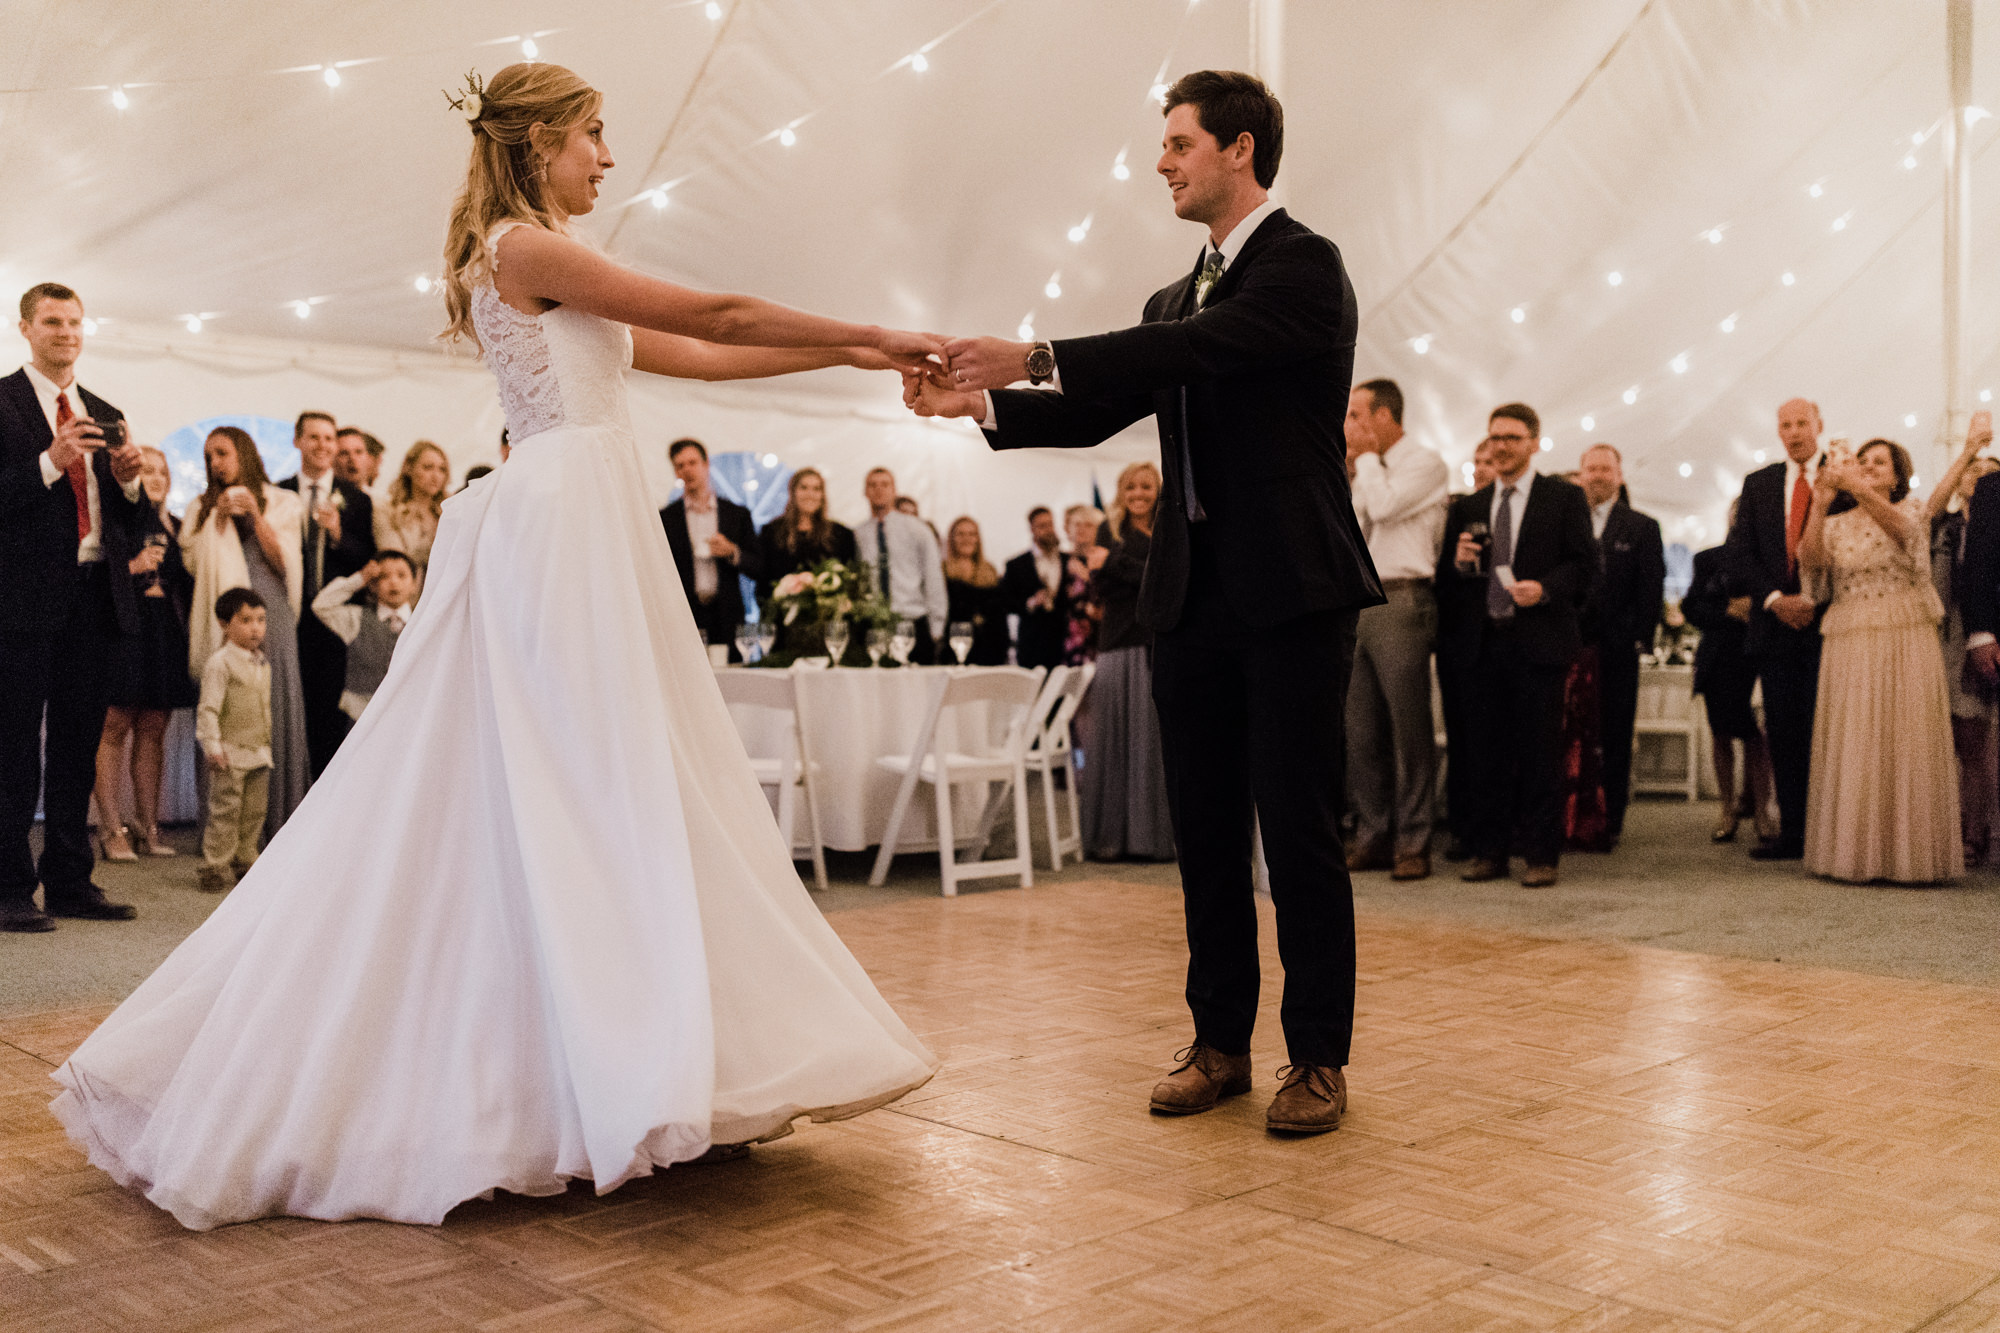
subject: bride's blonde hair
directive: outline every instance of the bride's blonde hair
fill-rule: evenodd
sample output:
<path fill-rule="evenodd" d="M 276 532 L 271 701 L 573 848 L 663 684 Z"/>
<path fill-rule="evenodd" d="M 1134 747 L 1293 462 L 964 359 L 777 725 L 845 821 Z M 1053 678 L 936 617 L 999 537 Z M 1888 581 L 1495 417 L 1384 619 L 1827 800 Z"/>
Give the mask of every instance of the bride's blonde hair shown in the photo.
<path fill-rule="evenodd" d="M 447 230 L 443 284 L 449 325 L 439 337 L 447 342 L 465 338 L 479 345 L 471 319 L 470 300 L 473 287 L 491 275 L 487 239 L 495 225 L 513 219 L 559 231 L 565 227 L 547 203 L 546 158 L 559 150 L 570 131 L 599 114 L 603 95 L 566 67 L 543 63 L 518 63 L 502 69 L 484 88 L 478 116 L 471 123 L 473 141 L 466 180 L 453 206 Z"/>

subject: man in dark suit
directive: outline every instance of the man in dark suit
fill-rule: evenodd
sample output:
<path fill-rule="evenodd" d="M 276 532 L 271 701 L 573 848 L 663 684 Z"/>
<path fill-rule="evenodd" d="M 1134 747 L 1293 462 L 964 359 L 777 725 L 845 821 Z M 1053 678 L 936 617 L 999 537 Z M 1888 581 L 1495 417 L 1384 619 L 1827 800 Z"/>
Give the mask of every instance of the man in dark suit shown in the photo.
<path fill-rule="evenodd" d="M 1170 807 L 1183 880 L 1190 954 L 1187 993 L 1196 1035 L 1179 1068 L 1153 1090 L 1155 1111 L 1198 1112 L 1250 1087 L 1250 1043 L 1260 981 L 1251 865 L 1253 808 L 1261 827 L 1286 981 L 1281 1016 L 1291 1066 L 1265 1118 L 1270 1131 L 1307 1134 L 1336 1128 L 1345 1104 L 1355 976 L 1352 894 L 1339 827 L 1345 800 L 1344 704 L 1361 609 L 1385 600 L 1351 504 L 1342 431 L 1352 370 L 1358 311 L 1338 250 L 1268 200 L 1282 146 L 1282 108 L 1257 78 L 1203 70 L 1169 88 L 1160 164 L 1179 218 L 1206 224 L 1209 238 L 1192 272 L 1151 297 L 1139 327 L 1051 344 L 965 338 L 948 343 L 949 370 L 905 383 L 918 410 L 980 419 L 994 448 L 1093 446 L 1149 414 L 1160 429 L 1164 482 L 1138 613 L 1156 635 L 1153 688 L 1162 728 Z M 1051 382 L 1056 392 L 981 392 L 1023 379 Z"/>
<path fill-rule="evenodd" d="M 129 440 L 120 411 L 76 383 L 75 368 L 83 347 L 83 306 L 75 291 L 59 284 L 43 282 L 22 296 L 20 330 L 31 349 L 31 362 L 0 382 L 0 931 L 52 930 L 57 916 L 120 921 L 136 916 L 133 907 L 108 901 L 91 879 L 94 860 L 88 833 L 88 805 L 107 705 L 107 669 L 115 639 L 140 632 L 130 567 L 138 542 L 141 450 Z M 37 867 L 29 840 L 38 796 L 44 808 L 44 847 Z M 45 892 L 42 910 L 33 905 L 38 878 Z M 111 448 L 101 425 L 115 422 Z"/>
<path fill-rule="evenodd" d="M 700 441 L 684 437 L 669 446 L 669 461 L 683 486 L 683 495 L 659 512 L 690 608 L 710 645 L 730 645 L 730 661 L 742 660 L 733 645 L 736 627 L 746 621 L 739 574 L 755 580 L 762 576 L 763 563 L 753 516 L 748 509 L 717 496 L 712 489 L 707 449 Z"/>
<path fill-rule="evenodd" d="M 1569 666 L 1583 643 L 1579 617 L 1598 567 L 1588 505 L 1581 488 L 1531 469 L 1540 441 L 1539 418 L 1532 408 L 1515 402 L 1493 410 L 1487 432 L 1497 474 L 1491 485 L 1452 503 L 1436 579 L 1478 583 L 1484 592 L 1483 613 L 1456 617 L 1452 655 L 1474 664 L 1467 676 L 1466 714 L 1476 727 L 1473 857 L 1462 878 L 1474 882 L 1506 878 L 1510 854 L 1518 852 L 1527 864 L 1520 881 L 1526 888 L 1554 885 L 1564 838 L 1561 803 L 1561 745 L 1564 686 Z"/>
<path fill-rule="evenodd" d="M 1053 514 L 1047 507 L 1037 506 L 1027 516 L 1031 537 L 1031 548 L 1006 562 L 1000 584 L 1009 612 L 1019 618 L 1016 636 L 1016 663 L 1027 668 L 1052 668 L 1065 660 L 1065 641 L 1069 624 L 1070 604 L 1058 529 Z"/>
<path fill-rule="evenodd" d="M 1751 850 L 1756 859 L 1801 859 L 1803 851 L 1821 643 L 1818 626 L 1823 609 L 1801 582 L 1797 552 L 1812 504 L 1812 491 L 1822 459 L 1819 438 L 1823 428 L 1815 403 L 1793 398 L 1778 409 L 1778 428 L 1788 458 L 1750 474 L 1745 480 L 1735 520 L 1725 544 L 1725 561 L 1735 585 L 1752 597 L 1753 610 L 1745 644 L 1757 667 L 1762 693 L 1767 742 L 1780 817 L 1779 839 Z"/>
<path fill-rule="evenodd" d="M 1474 721 L 1466 709 L 1477 659 L 1464 656 L 1466 622 L 1485 615 L 1484 587 L 1477 581 L 1456 578 L 1433 582 L 1438 609 L 1436 665 L 1447 750 L 1445 771 L 1446 824 L 1450 836 L 1445 854 L 1448 861 L 1463 862 L 1472 858 L 1477 767 Z M 1493 479 L 1492 446 L 1482 440 L 1473 453 L 1471 491 L 1483 490 Z M 1470 638 L 1475 654 L 1479 636 Z M 1466 497 L 1453 493 L 1451 503 Z"/>
<path fill-rule="evenodd" d="M 1584 450 L 1578 480 L 1591 507 L 1592 525 L 1599 549 L 1600 566 L 1586 610 L 1587 637 L 1598 648 L 1600 720 L 1608 832 L 1614 843 L 1621 835 L 1630 795 L 1630 775 L 1638 692 L 1640 654 L 1650 651 L 1663 608 L 1664 546 L 1658 521 L 1632 508 L 1625 497 L 1622 458 L 1616 447 L 1604 442 Z"/>
<path fill-rule="evenodd" d="M 299 494 L 306 513 L 302 538 L 303 606 L 309 608 L 325 584 L 360 571 L 375 554 L 371 498 L 361 487 L 338 476 L 334 467 L 340 437 L 333 417 L 322 411 L 305 411 L 295 421 L 294 443 L 300 455 L 300 471 L 276 485 Z M 346 645 L 313 614 L 300 617 L 297 632 L 301 690 L 306 722 L 310 773 L 315 779 L 328 765 L 353 723 L 338 706 L 346 678 Z"/>

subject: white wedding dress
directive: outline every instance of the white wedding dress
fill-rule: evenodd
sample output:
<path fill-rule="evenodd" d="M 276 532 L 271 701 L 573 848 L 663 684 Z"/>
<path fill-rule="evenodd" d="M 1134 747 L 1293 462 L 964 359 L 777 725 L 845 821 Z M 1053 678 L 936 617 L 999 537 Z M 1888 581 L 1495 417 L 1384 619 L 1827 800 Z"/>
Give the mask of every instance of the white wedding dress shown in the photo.
<path fill-rule="evenodd" d="M 804 890 L 716 686 L 639 463 L 624 396 L 632 342 L 625 326 L 562 308 L 530 318 L 483 285 L 473 295 L 474 324 L 496 375 L 514 445 L 510 461 L 445 504 L 424 591 L 380 691 L 308 798 L 229 898 L 58 1069 L 54 1111 L 93 1163 L 197 1230 L 273 1214 L 438 1223 L 455 1204 L 495 1189 L 545 1195 L 586 1177 L 602 1191 L 718 1145 L 780 1136 L 796 1117 L 840 1119 L 892 1101 L 928 1080 L 937 1062 L 883 1001 Z"/>

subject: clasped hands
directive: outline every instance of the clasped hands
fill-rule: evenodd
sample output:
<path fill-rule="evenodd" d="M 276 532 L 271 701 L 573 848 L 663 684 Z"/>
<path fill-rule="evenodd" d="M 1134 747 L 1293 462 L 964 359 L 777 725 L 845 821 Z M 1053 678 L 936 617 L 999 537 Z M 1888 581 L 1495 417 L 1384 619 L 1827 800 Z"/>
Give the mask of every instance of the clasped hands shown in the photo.
<path fill-rule="evenodd" d="M 917 363 L 901 365 L 904 404 L 919 416 L 980 419 L 985 413 L 984 392 L 1028 379 L 1027 359 L 1035 344 L 989 337 L 939 339 L 937 353 Z"/>

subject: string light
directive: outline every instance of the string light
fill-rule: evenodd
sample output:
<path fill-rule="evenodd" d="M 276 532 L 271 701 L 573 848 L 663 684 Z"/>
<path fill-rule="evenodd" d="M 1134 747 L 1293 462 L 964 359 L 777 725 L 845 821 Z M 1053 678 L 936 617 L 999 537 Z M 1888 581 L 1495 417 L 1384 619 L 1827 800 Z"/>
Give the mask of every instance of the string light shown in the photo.
<path fill-rule="evenodd" d="M 1552 437 L 1546 436 L 1541 437 L 1539 447 L 1542 452 L 1550 452 L 1554 447 L 1554 442 Z"/>
<path fill-rule="evenodd" d="M 759 487 L 759 480 L 752 478 L 745 481 L 745 489 L 749 492 L 755 492 Z"/>
<path fill-rule="evenodd" d="M 1580 420 L 1580 428 L 1586 432 L 1591 432 L 1595 430 L 1595 420 L 1593 416 L 1586 415 Z"/>
<path fill-rule="evenodd" d="M 1918 158 L 1913 154 L 1908 154 L 1903 160 L 1903 165 L 1906 170 L 1915 170 L 1919 164 Z"/>
<path fill-rule="evenodd" d="M 1787 271 L 1782 274 L 1780 280 L 1783 285 L 1789 287 L 1795 284 L 1796 279 L 1794 273 Z"/>
<path fill-rule="evenodd" d="M 428 294 L 432 287 L 432 279 L 427 275 L 419 275 L 414 280 L 415 291 L 420 294 Z"/>
<path fill-rule="evenodd" d="M 531 61 L 535 60 L 539 54 L 539 47 L 535 40 L 531 37 L 522 40 L 521 45 L 522 54 L 525 59 Z"/>
<path fill-rule="evenodd" d="M 1760 465 L 1765 463 L 1767 459 L 1767 453 L 1763 450 L 1755 450 L 1752 455 L 1753 462 Z"/>
<path fill-rule="evenodd" d="M 184 324 L 188 332 L 198 334 L 202 331 L 204 321 L 199 315 L 190 315 L 185 317 Z"/>
<path fill-rule="evenodd" d="M 93 318 L 86 317 L 83 322 L 83 331 L 86 336 L 94 336 L 98 330 L 98 322 Z"/>
<path fill-rule="evenodd" d="M 1525 311 L 1523 307 L 1517 306 L 1510 311 L 1510 317 L 1512 321 L 1517 324 L 1525 323 Z"/>
<path fill-rule="evenodd" d="M 337 68 L 331 64 L 327 64 L 323 70 L 323 80 L 328 88 L 338 88 L 341 83 L 341 76 Z"/>
<path fill-rule="evenodd" d="M 1739 316 L 1736 312 L 1720 321 L 1719 328 L 1723 333 L 1731 333 L 1735 331 Z"/>
<path fill-rule="evenodd" d="M 1033 315 L 1031 311 L 1019 324 L 1016 331 L 1018 339 L 1025 342 L 1034 341 L 1035 330 L 1033 322 Z"/>
<path fill-rule="evenodd" d="M 1051 299 L 1058 299 L 1062 294 L 1062 289 L 1060 283 L 1060 271 L 1051 276 L 1044 288 L 1045 295 Z"/>
<path fill-rule="evenodd" d="M 1114 179 L 1122 182 L 1130 179 L 1131 171 L 1126 161 L 1128 149 L 1121 149 L 1114 162 L 1111 172 Z"/>
<path fill-rule="evenodd" d="M 652 205 L 656 211 L 663 211 L 667 208 L 669 201 L 668 192 L 664 189 L 656 189 L 650 192 Z"/>
<path fill-rule="evenodd" d="M 1723 228 L 1713 227 L 1703 234 L 1712 246 L 1721 244 L 1724 238 Z"/>
<path fill-rule="evenodd" d="M 1621 285 L 1624 279 L 1621 272 L 1613 270 L 1607 274 L 1607 281 L 1609 285 L 1615 288 Z"/>
<path fill-rule="evenodd" d="M 1980 402 L 1988 402 L 1992 401 L 1993 394 L 1991 389 L 1982 389 L 1978 396 Z"/>
<path fill-rule="evenodd" d="M 116 109 L 122 111 L 128 109 L 130 102 L 124 88 L 122 86 L 113 88 L 110 97 L 111 102 Z"/>
<path fill-rule="evenodd" d="M 1925 142 L 1926 136 L 1925 132 L 1913 132 L 1911 136 L 1911 142 L 1913 146 L 1920 146 Z"/>
<path fill-rule="evenodd" d="M 788 148 L 794 146 L 798 140 L 793 127 L 787 126 L 780 131 L 778 138 L 781 145 Z"/>
<path fill-rule="evenodd" d="M 311 303 L 306 300 L 300 300 L 292 303 L 296 317 L 301 320 L 307 319 L 310 315 L 312 310 Z"/>
<path fill-rule="evenodd" d="M 1684 479 L 1692 477 L 1693 472 L 1693 467 L 1691 463 L 1687 462 L 1682 462 L 1677 469 L 1678 475 Z"/>
<path fill-rule="evenodd" d="M 1155 102 L 1164 105 L 1169 88 L 1167 84 L 1160 82 L 1155 82 L 1149 90 L 1149 98 Z"/>
<path fill-rule="evenodd" d="M 762 464 L 767 469 L 775 468 L 779 461 L 777 456 L 773 453 L 767 453 L 762 456 Z"/>
<path fill-rule="evenodd" d="M 1810 197 L 1816 199 L 1821 198 L 1824 192 L 1822 184 L 1818 182 L 1814 182 L 1807 187 L 1807 191 Z"/>
<path fill-rule="evenodd" d="M 1689 367 L 1689 360 L 1687 352 L 1683 352 L 1671 360 L 1670 367 L 1677 374 L 1685 374 Z"/>
<path fill-rule="evenodd" d="M 1903 420 L 1906 428 L 1914 428 L 1918 422 L 1918 418 L 1916 414 L 1906 414 Z"/>
<path fill-rule="evenodd" d="M 1831 225 L 1831 230 L 1835 232 L 1843 231 L 1852 215 L 1852 211 L 1835 218 Z"/>
<path fill-rule="evenodd" d="M 719 21 L 722 16 L 722 8 L 718 0 L 709 0 L 704 9 L 705 16 L 711 21 Z"/>
<path fill-rule="evenodd" d="M 1427 334 L 1411 339 L 1411 348 L 1419 355 L 1426 355 L 1430 349 L 1432 342 L 1432 336 Z"/>
<path fill-rule="evenodd" d="M 1085 240 L 1094 220 L 1094 214 L 1086 216 L 1083 221 L 1071 227 L 1067 234 L 1069 240 L 1073 243 L 1080 243 Z"/>
<path fill-rule="evenodd" d="M 922 73 L 927 71 L 929 67 L 928 60 L 924 52 L 920 51 L 913 54 L 909 59 L 909 66 L 915 73 Z"/>
<path fill-rule="evenodd" d="M 1633 386 L 1626 389 L 1622 395 L 1622 399 L 1625 404 L 1630 405 L 1635 404 L 1639 393 L 1638 386 Z"/>

